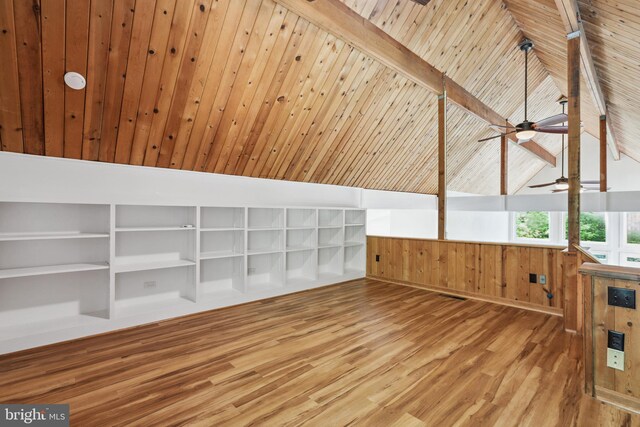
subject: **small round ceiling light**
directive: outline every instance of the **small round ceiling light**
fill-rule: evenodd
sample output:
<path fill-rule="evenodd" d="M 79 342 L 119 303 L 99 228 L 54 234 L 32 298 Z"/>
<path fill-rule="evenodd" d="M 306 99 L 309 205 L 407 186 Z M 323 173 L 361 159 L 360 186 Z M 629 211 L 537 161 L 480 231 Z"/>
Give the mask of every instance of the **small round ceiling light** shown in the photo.
<path fill-rule="evenodd" d="M 80 74 L 76 72 L 67 72 L 64 76 L 64 80 L 66 85 L 71 88 L 75 90 L 83 90 L 86 86 L 86 81 L 84 77 Z"/>

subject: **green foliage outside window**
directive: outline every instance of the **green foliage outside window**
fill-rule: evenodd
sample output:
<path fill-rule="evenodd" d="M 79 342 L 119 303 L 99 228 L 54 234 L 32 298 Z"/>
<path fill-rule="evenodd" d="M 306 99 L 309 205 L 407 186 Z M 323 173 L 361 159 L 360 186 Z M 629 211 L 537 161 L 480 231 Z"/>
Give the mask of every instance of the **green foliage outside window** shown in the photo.
<path fill-rule="evenodd" d="M 606 242 L 606 224 L 604 214 L 600 213 L 596 213 L 582 212 L 580 220 L 580 240 L 587 242 Z M 564 226 L 565 230 L 565 239 L 568 239 L 568 225 L 566 215 L 565 218 Z"/>
<path fill-rule="evenodd" d="M 640 244 L 640 213 L 627 213 L 627 244 Z"/>
<path fill-rule="evenodd" d="M 528 211 L 530 212 L 521 212 L 516 215 L 516 235 L 520 238 L 543 239 L 549 239 L 549 216 L 548 212 Z"/>

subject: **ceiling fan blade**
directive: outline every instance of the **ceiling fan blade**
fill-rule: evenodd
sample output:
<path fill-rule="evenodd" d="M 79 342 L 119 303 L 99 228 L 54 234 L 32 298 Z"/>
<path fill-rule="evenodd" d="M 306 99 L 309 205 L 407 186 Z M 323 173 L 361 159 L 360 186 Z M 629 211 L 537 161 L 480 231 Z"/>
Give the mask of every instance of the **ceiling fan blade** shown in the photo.
<path fill-rule="evenodd" d="M 536 129 L 542 127 L 550 126 L 560 124 L 568 121 L 568 115 L 563 113 L 562 114 L 558 114 L 541 120 L 536 122 L 533 126 Z"/>
<path fill-rule="evenodd" d="M 553 193 L 565 192 L 569 190 L 559 190 L 555 189 L 557 190 L 552 190 L 552 194 Z"/>
<path fill-rule="evenodd" d="M 536 131 L 541 133 L 556 134 L 567 134 L 568 132 L 568 127 L 566 126 L 544 126 L 546 127 L 542 127 L 536 128 Z"/>
<path fill-rule="evenodd" d="M 478 140 L 478 142 L 483 142 L 494 139 L 502 137 L 503 135 L 507 135 L 515 133 L 517 131 L 513 130 L 515 131 L 508 132 L 494 136 Z"/>
<path fill-rule="evenodd" d="M 552 182 L 550 183 L 540 184 L 528 186 L 530 188 L 540 188 L 549 186 L 557 184 L 555 183 L 557 182 Z"/>

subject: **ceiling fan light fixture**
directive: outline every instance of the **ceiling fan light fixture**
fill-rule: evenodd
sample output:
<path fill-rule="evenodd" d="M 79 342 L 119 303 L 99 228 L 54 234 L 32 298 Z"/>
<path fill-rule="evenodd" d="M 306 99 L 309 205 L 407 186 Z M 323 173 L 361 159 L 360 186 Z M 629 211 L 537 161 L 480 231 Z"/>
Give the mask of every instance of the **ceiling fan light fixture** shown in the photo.
<path fill-rule="evenodd" d="M 524 142 L 528 141 L 534 138 L 536 134 L 536 130 L 523 130 L 516 132 L 516 137 Z"/>
<path fill-rule="evenodd" d="M 556 183 L 555 186 L 556 190 L 568 190 L 569 188 L 569 184 L 566 182 L 558 182 L 560 183 Z"/>

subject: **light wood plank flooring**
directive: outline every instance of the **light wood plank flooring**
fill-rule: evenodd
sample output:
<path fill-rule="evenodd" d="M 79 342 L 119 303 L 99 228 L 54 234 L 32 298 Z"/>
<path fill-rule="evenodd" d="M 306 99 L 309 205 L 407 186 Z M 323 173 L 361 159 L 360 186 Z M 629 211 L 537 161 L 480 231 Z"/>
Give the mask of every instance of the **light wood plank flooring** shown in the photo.
<path fill-rule="evenodd" d="M 581 345 L 579 338 L 563 332 L 560 318 L 482 302 L 456 300 L 428 291 L 370 280 L 358 281 L 205 313 L 0 357 L 0 403 L 70 403 L 72 425 L 90 426 L 145 425 L 304 425 L 431 426 L 469 425 L 594 426 L 640 425 L 640 419 L 583 395 L 579 356 Z"/>

